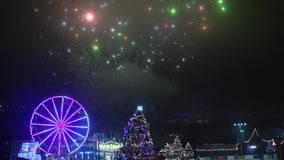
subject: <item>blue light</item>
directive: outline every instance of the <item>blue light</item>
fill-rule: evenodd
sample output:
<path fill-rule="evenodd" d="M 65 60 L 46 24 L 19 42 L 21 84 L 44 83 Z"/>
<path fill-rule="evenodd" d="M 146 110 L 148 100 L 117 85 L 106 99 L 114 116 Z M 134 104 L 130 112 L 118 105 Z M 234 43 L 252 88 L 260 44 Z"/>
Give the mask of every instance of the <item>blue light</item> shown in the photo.
<path fill-rule="evenodd" d="M 137 111 L 141 111 L 142 113 L 143 109 L 143 107 L 144 106 L 141 105 L 137 106 Z"/>

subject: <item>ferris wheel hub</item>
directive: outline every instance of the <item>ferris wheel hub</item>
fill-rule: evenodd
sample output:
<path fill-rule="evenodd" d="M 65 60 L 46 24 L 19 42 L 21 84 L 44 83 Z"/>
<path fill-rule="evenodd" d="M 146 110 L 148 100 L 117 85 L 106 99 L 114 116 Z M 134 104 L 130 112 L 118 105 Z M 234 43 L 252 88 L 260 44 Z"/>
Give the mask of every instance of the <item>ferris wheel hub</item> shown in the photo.
<path fill-rule="evenodd" d="M 62 122 L 58 122 L 56 125 L 57 128 L 61 129 L 66 127 L 68 125 L 66 123 Z"/>

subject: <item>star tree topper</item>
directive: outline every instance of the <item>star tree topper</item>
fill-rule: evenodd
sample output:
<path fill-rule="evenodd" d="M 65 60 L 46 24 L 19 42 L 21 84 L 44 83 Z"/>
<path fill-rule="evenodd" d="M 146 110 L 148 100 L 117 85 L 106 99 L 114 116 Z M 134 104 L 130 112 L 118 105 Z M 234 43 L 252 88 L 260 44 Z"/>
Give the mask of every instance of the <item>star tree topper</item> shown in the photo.
<path fill-rule="evenodd" d="M 137 106 L 137 111 L 143 112 L 141 111 L 143 111 L 143 107 L 144 106 L 141 105 Z"/>

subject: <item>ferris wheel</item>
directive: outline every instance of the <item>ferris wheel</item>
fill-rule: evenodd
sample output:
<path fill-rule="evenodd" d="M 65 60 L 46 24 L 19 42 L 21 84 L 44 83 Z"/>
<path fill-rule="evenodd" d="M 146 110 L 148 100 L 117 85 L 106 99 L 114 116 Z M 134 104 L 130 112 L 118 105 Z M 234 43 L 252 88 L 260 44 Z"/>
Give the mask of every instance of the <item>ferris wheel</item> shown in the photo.
<path fill-rule="evenodd" d="M 87 114 L 83 106 L 75 100 L 69 97 L 63 96 L 54 96 L 47 99 L 40 103 L 33 113 L 30 122 L 30 132 L 33 140 L 39 141 L 38 147 L 46 153 L 60 156 L 61 155 L 67 155 L 72 153 L 79 149 L 83 144 L 88 136 L 89 130 L 89 119 Z"/>

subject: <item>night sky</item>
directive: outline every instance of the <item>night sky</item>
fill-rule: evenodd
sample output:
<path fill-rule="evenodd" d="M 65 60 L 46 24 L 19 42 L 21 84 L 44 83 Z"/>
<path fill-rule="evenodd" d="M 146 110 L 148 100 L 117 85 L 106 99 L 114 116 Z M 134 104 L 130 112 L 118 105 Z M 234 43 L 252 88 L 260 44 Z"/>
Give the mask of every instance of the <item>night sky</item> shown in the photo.
<path fill-rule="evenodd" d="M 186 0 L 94 0 L 78 1 L 74 0 L 26 1 L 2 1 L 0 6 L 1 18 L 0 73 L 0 87 L 1 91 L 0 106 L 25 106 L 33 108 L 46 98 L 55 95 L 66 95 L 74 98 L 84 105 L 91 118 L 92 133 L 112 130 L 121 132 L 138 105 L 144 105 L 144 113 L 151 126 L 154 134 L 164 130 L 174 118 L 182 118 L 198 116 L 203 116 L 211 122 L 227 122 L 231 124 L 237 121 L 253 121 L 257 119 L 259 124 L 271 125 L 269 120 L 274 120 L 273 127 L 280 127 L 280 112 L 284 105 L 283 96 L 283 76 L 284 70 L 282 57 L 284 28 L 281 16 L 282 6 L 276 2 L 262 2 L 255 0 L 226 0 L 220 1 Z M 1 121 L 9 119 L 9 124 L 22 123 L 21 126 L 28 126 L 30 112 L 16 118 L 10 116 L 20 114 L 15 112 L 2 112 Z M 23 128 L 29 132 L 28 127 Z"/>

